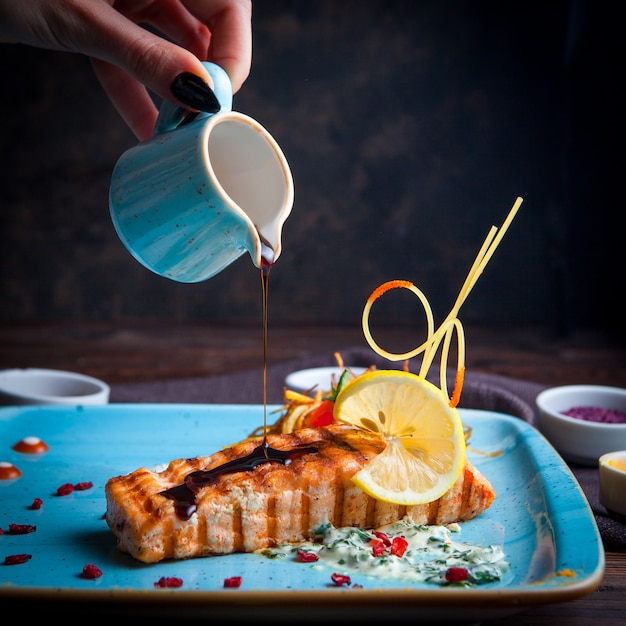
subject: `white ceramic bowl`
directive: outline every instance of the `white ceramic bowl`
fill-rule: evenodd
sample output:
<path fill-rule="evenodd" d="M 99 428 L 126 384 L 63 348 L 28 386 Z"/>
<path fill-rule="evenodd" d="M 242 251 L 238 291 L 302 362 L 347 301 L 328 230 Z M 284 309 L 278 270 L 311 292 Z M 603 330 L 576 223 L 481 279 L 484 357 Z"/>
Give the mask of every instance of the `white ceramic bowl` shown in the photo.
<path fill-rule="evenodd" d="M 333 379 L 338 382 L 341 375 L 345 369 L 349 369 L 356 377 L 365 372 L 368 368 L 346 366 L 343 368 L 336 366 L 334 367 L 319 367 L 301 370 L 289 374 L 285 379 L 285 386 L 290 390 L 302 393 L 311 390 L 314 392 L 320 389 L 324 392 L 331 391 L 331 383 Z"/>
<path fill-rule="evenodd" d="M 601 456 L 599 460 L 599 496 L 600 502 L 607 510 L 611 514 L 623 521 L 626 521 L 626 449 L 621 451 L 611 452 Z"/>
<path fill-rule="evenodd" d="M 31 368 L 0 370 L 0 405 L 41 405 L 45 404 L 64 405 L 97 405 L 109 403 L 110 387 L 101 380 L 82 374 L 59 370 Z"/>
<path fill-rule="evenodd" d="M 543 391 L 536 397 L 538 428 L 565 460 L 585 465 L 597 467 L 599 458 L 605 453 L 626 448 L 626 423 L 610 423 L 590 421 L 564 415 L 562 411 L 567 411 L 575 407 L 596 407 L 626 413 L 626 388 L 592 385 L 570 385 L 551 388 Z"/>

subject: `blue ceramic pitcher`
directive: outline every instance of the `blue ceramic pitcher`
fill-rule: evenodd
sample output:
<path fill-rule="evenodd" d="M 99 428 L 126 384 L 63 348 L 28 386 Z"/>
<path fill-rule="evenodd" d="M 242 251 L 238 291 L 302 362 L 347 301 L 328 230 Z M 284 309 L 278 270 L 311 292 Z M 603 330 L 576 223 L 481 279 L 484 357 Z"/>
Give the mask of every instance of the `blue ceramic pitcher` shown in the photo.
<path fill-rule="evenodd" d="M 248 116 L 232 110 L 232 86 L 225 71 L 213 63 L 204 63 L 212 77 L 221 109 L 215 114 L 200 113 L 190 121 L 185 121 L 185 111 L 166 101 L 162 105 L 152 138 L 126 151 L 116 164 L 112 176 L 109 200 L 111 216 L 118 235 L 131 254 L 151 271 L 178 282 L 193 283 L 210 278 L 247 252 L 257 267 L 276 261 L 281 252 L 281 234 L 283 225 L 292 210 L 294 191 L 290 168 L 278 144 L 264 127 Z"/>

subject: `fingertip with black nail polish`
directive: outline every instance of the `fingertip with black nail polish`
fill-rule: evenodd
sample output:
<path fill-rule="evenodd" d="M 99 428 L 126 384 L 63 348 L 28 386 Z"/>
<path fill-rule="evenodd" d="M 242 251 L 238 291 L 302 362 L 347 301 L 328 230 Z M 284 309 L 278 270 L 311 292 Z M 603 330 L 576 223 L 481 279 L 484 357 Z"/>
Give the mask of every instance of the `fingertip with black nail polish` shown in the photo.
<path fill-rule="evenodd" d="M 171 92 L 177 99 L 188 107 L 209 113 L 216 113 L 221 109 L 220 104 L 215 94 L 208 84 L 198 76 L 190 72 L 184 72 L 176 76 L 170 87 Z"/>

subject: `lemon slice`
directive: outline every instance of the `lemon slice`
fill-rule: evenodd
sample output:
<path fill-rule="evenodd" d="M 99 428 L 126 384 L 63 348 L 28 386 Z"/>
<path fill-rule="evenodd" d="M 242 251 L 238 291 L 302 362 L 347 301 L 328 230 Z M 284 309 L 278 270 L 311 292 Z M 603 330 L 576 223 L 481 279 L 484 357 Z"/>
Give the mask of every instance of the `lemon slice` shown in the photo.
<path fill-rule="evenodd" d="M 456 409 L 451 407 L 444 393 L 434 385 L 420 376 L 401 370 L 376 370 L 357 377 L 338 394 L 335 402 L 334 415 L 335 420 L 369 431 L 382 434 L 388 445 L 352 478 L 353 482 L 369 495 L 377 499 L 396 504 L 415 505 L 434 501 L 450 489 L 460 475 L 466 460 L 466 447 L 462 423 Z"/>

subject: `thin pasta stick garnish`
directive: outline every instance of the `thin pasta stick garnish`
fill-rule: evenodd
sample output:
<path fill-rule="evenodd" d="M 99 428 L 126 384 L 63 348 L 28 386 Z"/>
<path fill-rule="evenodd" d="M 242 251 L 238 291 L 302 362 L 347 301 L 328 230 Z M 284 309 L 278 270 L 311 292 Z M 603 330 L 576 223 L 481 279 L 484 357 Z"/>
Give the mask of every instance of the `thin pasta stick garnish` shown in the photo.
<path fill-rule="evenodd" d="M 465 341 L 463 327 L 458 317 L 459 310 L 484 270 L 518 211 L 523 199 L 518 197 L 500 228 L 492 226 L 487 235 L 471 267 L 452 308 L 440 326 L 435 330 L 434 317 L 428 300 L 422 291 L 411 282 L 406 280 L 391 280 L 377 287 L 366 301 L 362 316 L 362 326 L 365 337 L 371 348 L 379 355 L 392 361 L 407 360 L 424 353 L 418 375 L 425 378 L 437 353 L 441 346 L 440 377 L 440 386 L 451 407 L 456 407 L 460 399 L 465 374 Z M 373 338 L 369 325 L 369 318 L 373 303 L 390 290 L 399 288 L 407 289 L 416 295 L 422 303 L 426 317 L 426 340 L 420 345 L 410 351 L 402 353 L 391 353 L 379 346 Z M 452 397 L 448 394 L 446 373 L 451 340 L 456 333 L 457 359 L 457 371 Z"/>

